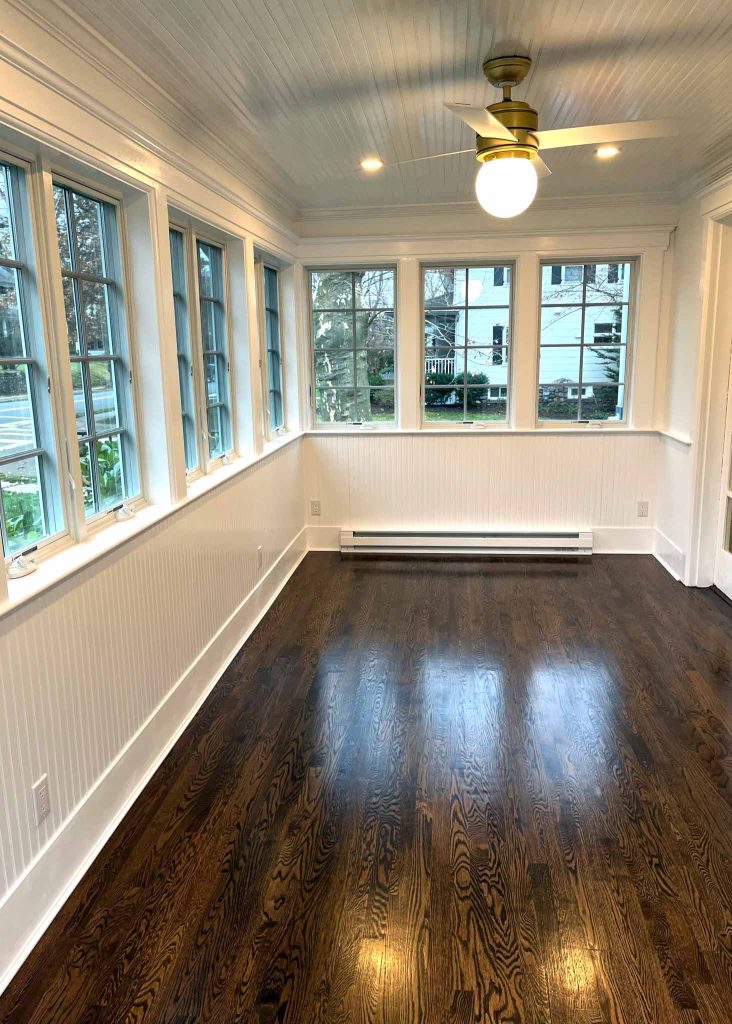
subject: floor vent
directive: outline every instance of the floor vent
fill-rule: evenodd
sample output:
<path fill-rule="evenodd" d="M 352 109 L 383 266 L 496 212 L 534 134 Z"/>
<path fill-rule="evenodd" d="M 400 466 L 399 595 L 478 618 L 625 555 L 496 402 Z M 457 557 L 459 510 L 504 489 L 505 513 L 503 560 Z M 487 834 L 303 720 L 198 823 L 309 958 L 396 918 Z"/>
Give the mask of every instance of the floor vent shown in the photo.
<path fill-rule="evenodd" d="M 591 556 L 593 537 L 591 531 L 487 532 L 378 531 L 360 530 L 342 530 L 340 534 L 340 549 L 342 553 L 361 554 L 426 554 L 540 557 L 555 556 Z"/>

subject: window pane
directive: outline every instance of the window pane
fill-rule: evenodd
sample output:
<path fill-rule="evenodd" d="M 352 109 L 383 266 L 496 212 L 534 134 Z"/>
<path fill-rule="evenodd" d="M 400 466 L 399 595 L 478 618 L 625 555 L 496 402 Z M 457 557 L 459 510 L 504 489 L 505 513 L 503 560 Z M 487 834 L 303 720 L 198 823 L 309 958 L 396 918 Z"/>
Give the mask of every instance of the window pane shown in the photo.
<path fill-rule="evenodd" d="M 264 281 L 265 305 L 267 309 L 276 311 L 278 308 L 278 284 L 277 271 L 273 268 L 263 267 Z"/>
<path fill-rule="evenodd" d="M 353 386 L 354 382 L 353 376 L 354 370 L 354 356 L 353 351 L 328 350 L 315 352 L 315 378 L 317 386 L 327 385 L 333 387 Z"/>
<path fill-rule="evenodd" d="M 224 401 L 225 391 L 225 364 L 222 356 L 212 355 L 206 355 L 204 359 L 207 404 L 218 404 Z"/>
<path fill-rule="evenodd" d="M 395 375 L 394 349 L 380 350 L 360 350 L 357 354 L 357 372 L 358 376 L 357 385 L 368 383 L 372 386 L 393 386 Z M 366 379 L 362 376 L 365 370 Z"/>
<path fill-rule="evenodd" d="M 101 202 L 72 191 L 74 226 L 77 260 L 77 269 L 89 274 L 104 276 L 105 272 L 102 227 L 103 210 Z"/>
<path fill-rule="evenodd" d="M 0 364 L 0 457 L 36 447 L 35 431 L 28 368 L 27 364 Z"/>
<path fill-rule="evenodd" d="M 510 267 L 475 268 L 471 267 L 467 269 L 468 279 L 468 305 L 473 306 L 492 306 L 509 305 L 510 297 Z"/>
<path fill-rule="evenodd" d="M 594 282 L 588 279 L 586 297 L 588 303 L 617 301 L 628 304 L 630 297 L 631 263 L 603 263 L 594 265 Z"/>
<path fill-rule="evenodd" d="M 219 246 L 199 241 L 197 246 L 198 252 L 199 286 L 201 297 L 215 298 L 220 301 L 224 300 L 223 277 L 223 252 Z"/>
<path fill-rule="evenodd" d="M 47 529 L 44 521 L 41 476 L 38 458 L 33 457 L 0 466 L 0 491 L 2 495 L 2 507 L 4 527 L 7 540 L 7 554 L 11 555 L 35 544 L 46 535 Z"/>
<path fill-rule="evenodd" d="M 395 337 L 394 332 L 394 311 L 382 311 L 380 312 L 356 312 L 356 347 L 364 347 L 384 348 L 394 346 Z"/>
<path fill-rule="evenodd" d="M 279 354 L 275 351 L 267 351 L 268 389 L 280 391 L 281 379 L 281 366 Z"/>
<path fill-rule="evenodd" d="M 540 419 L 557 420 L 577 420 L 579 405 L 577 397 L 571 398 L 570 394 L 577 395 L 577 388 L 571 389 L 566 385 L 540 385 L 539 392 L 538 414 Z"/>
<path fill-rule="evenodd" d="M 454 309 L 447 309 L 443 310 L 430 310 L 425 313 L 425 334 L 426 346 L 461 346 L 465 345 L 466 327 L 466 315 L 464 310 Z"/>
<path fill-rule="evenodd" d="M 87 516 L 92 514 L 96 511 L 92 478 L 92 466 L 91 443 L 85 442 L 79 446 L 84 509 Z"/>
<path fill-rule="evenodd" d="M 66 190 L 58 186 L 54 186 L 53 191 L 56 222 L 60 259 L 62 270 L 71 270 L 71 248 L 66 206 Z"/>
<path fill-rule="evenodd" d="M 448 347 L 429 347 L 425 353 L 425 373 L 427 378 L 437 375 L 441 376 L 445 375 L 452 380 L 457 369 L 461 371 L 464 351 Z M 435 380 L 431 383 L 446 384 L 449 380 Z M 458 351 L 460 355 L 460 362 L 455 358 Z"/>
<path fill-rule="evenodd" d="M 542 265 L 542 303 L 561 303 L 566 304 L 581 303 L 583 298 L 583 269 L 581 265 Z"/>
<path fill-rule="evenodd" d="M 463 404 L 463 388 L 436 386 L 438 387 L 426 386 L 425 391 L 425 418 L 430 421 L 461 421 L 465 418 Z"/>
<path fill-rule="evenodd" d="M 99 482 L 99 511 L 103 511 L 120 504 L 123 500 L 125 491 L 123 477 L 123 468 L 120 436 L 101 439 L 95 442 L 96 458 Z"/>
<path fill-rule="evenodd" d="M 224 434 L 224 414 L 221 406 L 214 406 L 207 409 L 207 427 L 209 438 L 209 453 L 212 458 L 218 457 L 224 453 L 226 446 Z"/>
<path fill-rule="evenodd" d="M 468 345 L 484 346 L 490 344 L 494 344 L 506 346 L 509 344 L 509 328 L 510 314 L 508 308 L 504 309 L 473 309 L 468 313 L 467 340 Z"/>
<path fill-rule="evenodd" d="M 15 259 L 15 252 L 11 214 L 11 205 L 8 175 L 8 169 L 4 166 L 0 166 L 0 258 Z"/>
<path fill-rule="evenodd" d="M 466 390 L 466 396 L 467 418 L 474 420 L 502 420 L 506 419 L 507 401 L 506 396 L 496 398 L 492 396 L 491 388 L 487 386 L 478 387 L 468 386 Z"/>
<path fill-rule="evenodd" d="M 176 340 L 178 356 L 179 384 L 184 441 L 186 470 L 190 472 L 198 466 L 199 462 L 196 438 L 196 423 L 194 403 L 194 387 L 192 369 L 187 278 L 186 274 L 185 237 L 181 231 L 170 229 L 169 236 L 170 246 Z"/>
<path fill-rule="evenodd" d="M 274 430 L 279 429 L 283 424 L 283 413 L 282 396 L 279 391 L 270 391 L 269 396 L 270 412 L 271 428 Z"/>
<path fill-rule="evenodd" d="M 80 285 L 81 289 L 81 313 L 83 320 L 83 334 L 87 354 L 95 355 L 111 353 L 112 349 L 108 305 L 108 285 L 86 281 L 82 281 Z"/>
<path fill-rule="evenodd" d="M 624 386 L 595 385 L 588 386 L 583 389 L 581 408 L 581 414 L 583 418 L 601 420 L 622 419 L 624 412 Z"/>
<path fill-rule="evenodd" d="M 368 393 L 369 397 L 367 412 L 361 418 L 365 420 L 386 421 L 394 421 L 395 417 L 395 410 L 394 387 L 371 387 Z"/>
<path fill-rule="evenodd" d="M 19 298 L 18 277 L 17 270 L 0 266 L 0 357 L 24 356 L 25 348 Z"/>
<path fill-rule="evenodd" d="M 552 384 L 566 381 L 577 383 L 580 379 L 580 346 L 564 347 L 556 347 L 550 346 L 541 349 L 539 379 L 540 383 Z"/>
<path fill-rule="evenodd" d="M 87 436 L 90 432 L 87 420 L 83 371 L 82 363 L 77 362 L 71 362 L 71 372 L 77 436 L 82 437 Z"/>
<path fill-rule="evenodd" d="M 353 313 L 331 312 L 313 313 L 313 340 L 315 348 L 347 348 L 353 346 Z"/>
<path fill-rule="evenodd" d="M 543 307 L 541 313 L 541 346 L 573 344 L 580 345 L 582 338 L 582 306 L 558 307 Z"/>
<path fill-rule="evenodd" d="M 311 279 L 312 309 L 317 310 L 351 307 L 353 302 L 353 280 L 350 272 L 312 272 Z"/>
<path fill-rule="evenodd" d="M 347 422 L 355 419 L 355 399 L 353 389 L 337 390 L 330 388 L 316 388 L 315 398 L 316 414 L 318 422 Z"/>
<path fill-rule="evenodd" d="M 508 380 L 508 354 L 506 349 L 495 348 L 497 349 L 468 349 L 466 363 L 467 378 L 466 383 L 476 385 L 485 383 L 497 386 L 507 386 Z"/>
<path fill-rule="evenodd" d="M 425 308 L 465 304 L 466 296 L 466 286 L 467 272 L 465 268 L 427 268 L 424 273 Z"/>
<path fill-rule="evenodd" d="M 606 348 L 595 346 L 586 346 L 584 352 L 582 379 L 586 382 L 601 384 L 607 382 L 624 383 L 625 375 L 626 353 L 625 346 L 614 346 Z"/>
<path fill-rule="evenodd" d="M 365 309 L 392 308 L 394 304 L 394 271 L 386 269 L 368 270 L 354 272 L 355 286 L 355 302 L 356 308 Z"/>
<path fill-rule="evenodd" d="M 114 374 L 114 367 L 112 362 L 95 362 L 89 362 L 89 370 L 91 386 L 94 421 L 94 433 L 100 434 L 116 428 L 119 424 Z"/>
<path fill-rule="evenodd" d="M 63 289 L 68 341 L 69 351 L 72 356 L 80 353 L 78 324 L 74 297 L 76 286 L 71 278 L 63 277 Z"/>
<path fill-rule="evenodd" d="M 601 345 L 620 344 L 627 342 L 628 316 L 628 307 L 620 305 L 606 305 L 602 306 L 588 306 L 585 315 L 584 342 L 588 345 L 597 344 Z"/>
<path fill-rule="evenodd" d="M 204 351 L 210 351 L 225 352 L 225 344 L 223 314 L 223 309 L 218 301 L 205 300 L 201 301 L 201 319 L 202 343 Z"/>

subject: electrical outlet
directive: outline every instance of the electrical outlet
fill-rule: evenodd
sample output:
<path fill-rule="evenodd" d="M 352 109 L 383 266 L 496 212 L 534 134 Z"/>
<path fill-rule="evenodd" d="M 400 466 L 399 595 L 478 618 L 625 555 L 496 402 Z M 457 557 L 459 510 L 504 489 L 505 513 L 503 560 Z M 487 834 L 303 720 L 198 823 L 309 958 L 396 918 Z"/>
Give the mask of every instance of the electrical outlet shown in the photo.
<path fill-rule="evenodd" d="M 321 516 L 321 504 L 320 500 L 311 500 L 310 507 L 311 515 L 316 516 Z"/>
<path fill-rule="evenodd" d="M 261 571 L 263 567 L 263 550 L 262 546 L 258 546 L 257 551 L 257 570 Z"/>
<path fill-rule="evenodd" d="M 637 501 L 637 518 L 644 518 L 648 517 L 649 513 L 649 502 L 645 500 Z"/>
<path fill-rule="evenodd" d="M 35 824 L 37 828 L 50 813 L 50 796 L 48 779 L 48 775 L 44 774 L 32 787 L 32 799 Z"/>

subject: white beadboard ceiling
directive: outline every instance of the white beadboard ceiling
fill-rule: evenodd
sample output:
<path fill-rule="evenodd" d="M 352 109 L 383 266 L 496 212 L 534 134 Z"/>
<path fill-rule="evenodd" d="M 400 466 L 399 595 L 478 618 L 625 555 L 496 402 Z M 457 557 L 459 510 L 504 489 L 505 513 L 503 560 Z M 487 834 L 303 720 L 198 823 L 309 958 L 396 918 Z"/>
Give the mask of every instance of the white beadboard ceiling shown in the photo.
<path fill-rule="evenodd" d="M 190 134 L 191 119 L 226 145 L 229 155 L 262 167 L 300 210 L 471 202 L 476 163 L 472 154 L 394 168 L 368 178 L 356 169 L 363 155 L 377 153 L 388 163 L 472 145 L 471 131 L 443 109 L 445 100 L 485 104 L 499 98 L 481 73 L 486 56 L 525 52 L 534 62 L 528 79 L 515 95 L 538 107 L 542 129 L 639 118 L 678 117 L 682 132 L 679 141 L 657 140 L 624 144 L 621 158 L 603 164 L 595 159 L 591 147 L 550 152 L 546 158 L 554 173 L 540 184 L 540 195 L 553 197 L 658 192 L 680 189 L 692 178 L 706 176 L 732 153 L 732 106 L 728 94 L 732 63 L 732 3 L 725 0 L 455 0 L 65 0 L 30 0 L 28 6 L 56 22 L 67 8 L 66 31 L 90 46 L 83 24 L 127 58 L 126 80 L 140 93 L 179 112 Z"/>

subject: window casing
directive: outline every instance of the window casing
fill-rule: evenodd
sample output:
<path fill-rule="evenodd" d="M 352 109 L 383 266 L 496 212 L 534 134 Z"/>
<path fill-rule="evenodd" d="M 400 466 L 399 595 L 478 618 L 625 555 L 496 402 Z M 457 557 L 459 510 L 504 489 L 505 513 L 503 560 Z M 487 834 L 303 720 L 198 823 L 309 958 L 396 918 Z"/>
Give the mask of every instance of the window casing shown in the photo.
<path fill-rule="evenodd" d="M 215 243 L 196 238 L 196 258 L 198 289 L 199 325 L 204 384 L 205 418 L 209 460 L 214 462 L 231 450 L 231 415 L 229 385 L 230 366 L 228 353 L 227 320 L 223 247 Z"/>
<path fill-rule="evenodd" d="M 537 406 L 539 420 L 578 422 L 625 420 L 628 383 L 628 355 L 635 260 L 597 263 L 543 264 L 541 268 L 541 298 L 538 393 Z"/>
<path fill-rule="evenodd" d="M 49 394 L 40 320 L 31 297 L 32 234 L 22 167 L 0 161 L 0 535 L 4 555 L 10 557 L 35 546 L 61 528 L 62 515 Z"/>
<path fill-rule="evenodd" d="M 185 231 L 172 226 L 169 231 L 178 371 L 186 471 L 193 474 L 198 468 L 200 463 L 196 419 L 196 407 L 194 369 L 191 346 L 190 304 L 189 277 L 187 268 Z"/>
<path fill-rule="evenodd" d="M 267 436 L 271 437 L 285 429 L 284 408 L 283 363 L 281 332 L 279 290 L 279 274 L 277 269 L 264 263 L 258 263 L 258 288 L 261 312 L 262 356 L 262 373 L 263 387 L 266 398 L 265 413 L 266 417 L 265 432 Z"/>
<path fill-rule="evenodd" d="M 312 397 L 315 424 L 379 422 L 393 424 L 395 420 L 396 363 L 395 358 L 395 317 L 396 273 L 390 266 L 359 269 L 310 270 L 311 330 L 313 381 Z"/>
<path fill-rule="evenodd" d="M 510 366 L 513 268 L 508 264 L 480 266 L 423 266 L 424 344 L 423 388 L 423 416 L 426 423 L 471 423 L 475 421 L 505 421 L 508 413 Z"/>
<path fill-rule="evenodd" d="M 120 245 L 116 204 L 67 183 L 55 181 L 53 190 L 67 329 L 78 450 L 81 467 L 84 512 L 88 518 L 115 508 L 139 492 L 137 461 L 135 446 L 132 380 L 124 312 Z"/>

